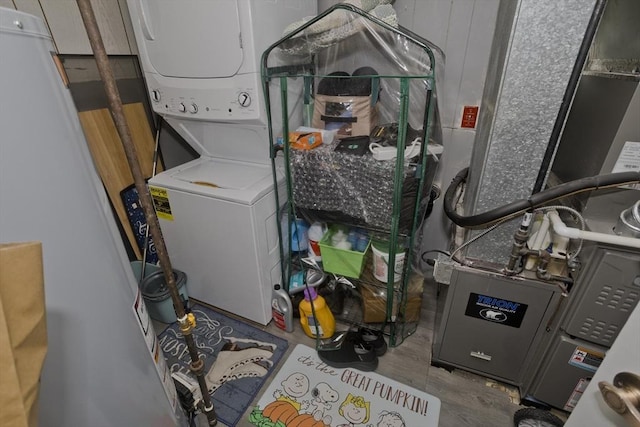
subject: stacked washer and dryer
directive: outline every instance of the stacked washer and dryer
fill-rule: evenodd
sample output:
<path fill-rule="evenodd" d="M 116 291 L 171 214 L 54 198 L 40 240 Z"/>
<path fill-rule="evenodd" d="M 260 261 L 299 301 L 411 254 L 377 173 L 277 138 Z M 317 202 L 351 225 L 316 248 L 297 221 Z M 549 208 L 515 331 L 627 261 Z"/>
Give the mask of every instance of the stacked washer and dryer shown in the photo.
<path fill-rule="evenodd" d="M 262 52 L 281 37 L 287 25 L 318 13 L 315 0 L 220 0 L 212 1 L 128 0 L 142 68 L 152 107 L 201 157 L 158 174 L 149 181 L 162 231 L 173 266 L 187 273 L 189 296 L 261 324 L 267 324 L 271 318 L 270 298 L 273 284 L 281 282 L 280 258 L 275 190 L 270 154 L 269 133 L 260 70 Z"/>

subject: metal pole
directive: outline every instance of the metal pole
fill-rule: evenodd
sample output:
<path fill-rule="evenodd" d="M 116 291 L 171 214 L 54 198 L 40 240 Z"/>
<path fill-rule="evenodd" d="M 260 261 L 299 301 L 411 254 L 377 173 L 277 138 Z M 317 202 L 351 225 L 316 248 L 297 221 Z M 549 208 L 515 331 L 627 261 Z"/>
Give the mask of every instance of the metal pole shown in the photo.
<path fill-rule="evenodd" d="M 197 378 L 203 397 L 203 408 L 210 426 L 217 425 L 216 414 L 208 392 L 204 376 L 204 361 L 199 358 L 192 331 L 195 326 L 195 319 L 192 314 L 187 315 L 179 295 L 165 243 L 160 228 L 138 159 L 124 112 L 122 103 L 115 80 L 91 4 L 89 0 L 76 0 L 80 11 L 96 61 L 99 73 L 103 81 L 111 114 L 123 146 L 145 216 L 148 227 L 155 244 L 160 262 L 176 313 L 182 334 L 186 342 L 191 359 L 190 368 Z"/>

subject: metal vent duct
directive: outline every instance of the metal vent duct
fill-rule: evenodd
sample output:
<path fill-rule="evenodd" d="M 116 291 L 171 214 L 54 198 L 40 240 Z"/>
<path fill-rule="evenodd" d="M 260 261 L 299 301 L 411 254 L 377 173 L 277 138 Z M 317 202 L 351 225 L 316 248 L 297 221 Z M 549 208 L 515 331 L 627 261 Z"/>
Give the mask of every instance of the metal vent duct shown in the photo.
<path fill-rule="evenodd" d="M 494 76 L 485 86 L 480 120 L 474 144 L 464 205 L 466 215 L 477 214 L 529 196 L 534 188 L 549 142 L 558 130 L 557 119 L 563 120 L 561 109 L 568 107 L 565 97 L 569 83 L 591 20 L 602 1 L 592 0 L 515 0 L 501 2 L 498 14 L 498 27 L 496 31 L 487 76 Z M 465 256 L 491 262 L 506 263 L 516 223 L 503 225 L 469 247 Z"/>

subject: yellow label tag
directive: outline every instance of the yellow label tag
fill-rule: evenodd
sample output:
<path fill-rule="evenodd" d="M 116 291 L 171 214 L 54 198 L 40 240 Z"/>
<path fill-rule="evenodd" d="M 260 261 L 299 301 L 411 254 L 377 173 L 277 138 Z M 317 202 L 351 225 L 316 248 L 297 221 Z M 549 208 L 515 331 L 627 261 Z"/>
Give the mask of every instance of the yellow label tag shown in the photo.
<path fill-rule="evenodd" d="M 156 212 L 158 218 L 173 221 L 174 219 L 172 214 L 167 190 L 163 188 L 156 187 L 150 186 L 149 188 L 154 204 Z"/>

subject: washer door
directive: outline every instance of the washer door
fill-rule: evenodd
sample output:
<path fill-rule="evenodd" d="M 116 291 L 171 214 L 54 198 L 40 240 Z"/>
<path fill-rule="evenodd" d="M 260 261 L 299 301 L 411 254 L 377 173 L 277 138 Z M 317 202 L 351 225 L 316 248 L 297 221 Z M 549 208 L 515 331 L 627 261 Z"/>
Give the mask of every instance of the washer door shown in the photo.
<path fill-rule="evenodd" d="M 158 174 L 148 181 L 150 185 L 167 189 L 171 189 L 247 205 L 252 205 L 268 193 L 273 190 L 273 174 L 271 166 L 220 159 L 203 157 Z"/>
<path fill-rule="evenodd" d="M 271 171 L 266 165 L 256 165 L 238 162 L 234 162 L 217 159 L 211 159 L 210 161 L 198 163 L 187 169 L 182 170 L 174 175 L 174 178 L 183 181 L 210 187 L 215 188 L 238 190 L 245 190 L 255 185 L 266 177 L 271 177 Z"/>

